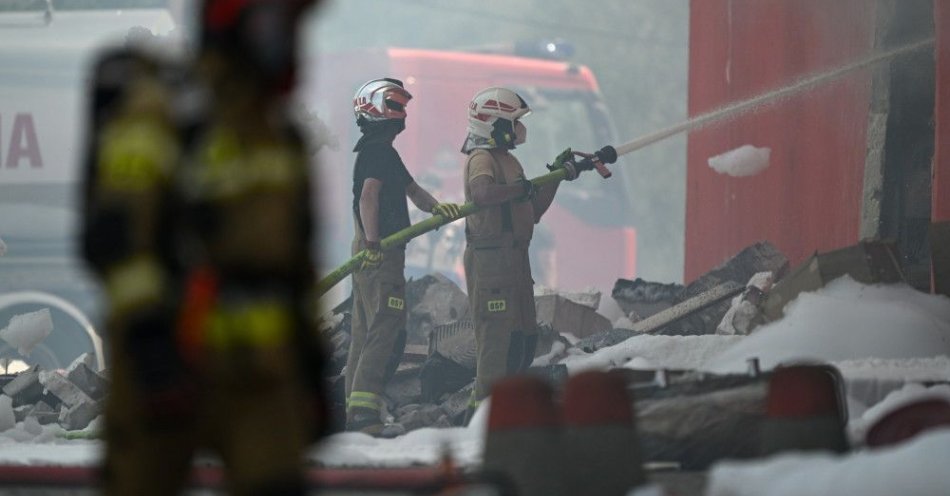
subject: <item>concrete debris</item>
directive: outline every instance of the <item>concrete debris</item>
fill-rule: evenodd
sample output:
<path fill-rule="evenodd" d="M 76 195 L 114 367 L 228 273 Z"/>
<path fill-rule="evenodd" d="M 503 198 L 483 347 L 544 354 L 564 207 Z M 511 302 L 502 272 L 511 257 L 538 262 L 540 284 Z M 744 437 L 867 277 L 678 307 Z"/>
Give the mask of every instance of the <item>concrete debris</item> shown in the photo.
<path fill-rule="evenodd" d="M 612 290 L 611 295 L 632 322 L 636 322 L 668 308 L 679 298 L 684 289 L 683 285 L 672 283 L 667 284 L 647 281 L 639 278 L 632 281 L 618 278 Z"/>
<path fill-rule="evenodd" d="M 788 270 L 789 264 L 787 259 L 778 249 L 768 242 L 760 242 L 746 248 L 718 267 L 705 274 L 686 286 L 682 292 L 673 303 L 679 304 L 729 283 L 743 287 L 756 274 L 762 272 L 772 272 L 778 281 Z M 719 324 L 731 305 L 731 301 L 727 299 L 694 312 L 653 332 L 663 335 L 693 335 L 714 334 Z"/>
<path fill-rule="evenodd" d="M 718 313 L 717 307 L 743 291 L 743 285 L 730 281 L 726 281 L 721 284 L 701 294 L 694 296 L 638 322 L 634 323 L 631 330 L 639 334 L 648 334 L 657 333 L 664 329 L 677 328 L 683 325 L 683 322 L 691 317 L 700 319 L 709 318 L 709 309 L 713 309 Z"/>
<path fill-rule="evenodd" d="M 13 398 L 13 406 L 18 407 L 24 405 L 32 405 L 42 400 L 44 396 L 44 388 L 39 379 L 39 371 L 38 366 L 18 374 L 2 388 L 3 394 Z"/>
<path fill-rule="evenodd" d="M 44 401 L 39 401 L 27 415 L 30 418 L 34 418 L 40 425 L 45 425 L 58 422 L 59 418 L 59 410 L 50 405 Z"/>
<path fill-rule="evenodd" d="M 402 406 L 418 402 L 423 395 L 421 382 L 423 364 L 409 363 L 403 362 L 399 367 L 387 385 L 385 390 L 385 394 L 397 409 Z"/>
<path fill-rule="evenodd" d="M 408 431 L 435 426 L 436 424 L 451 425 L 446 414 L 440 406 L 432 404 L 422 405 L 412 404 L 401 410 L 397 410 L 397 423 L 402 425 Z"/>
<path fill-rule="evenodd" d="M 63 375 L 56 371 L 39 371 L 39 381 L 45 388 L 50 393 L 61 401 L 68 408 L 78 405 L 85 402 L 94 401 L 76 385 L 71 382 Z"/>
<path fill-rule="evenodd" d="M 473 381 L 475 376 L 474 368 L 469 368 L 462 365 L 435 352 L 426 361 L 419 372 L 421 395 L 422 400 L 428 402 L 437 402 L 443 395 L 453 393 Z"/>
<path fill-rule="evenodd" d="M 59 423 L 67 430 L 80 430 L 86 428 L 100 413 L 101 409 L 99 403 L 93 400 L 89 399 L 67 408 L 64 404 L 59 417 Z"/>
<path fill-rule="evenodd" d="M 474 382 L 470 382 L 469 384 L 455 392 L 445 397 L 442 401 L 440 405 L 452 425 L 459 426 L 463 424 L 464 418 L 470 403 L 474 386 Z"/>
<path fill-rule="evenodd" d="M 577 348 L 587 353 L 593 353 L 600 349 L 618 344 L 638 334 L 630 329 L 612 329 L 591 335 L 574 344 Z"/>
<path fill-rule="evenodd" d="M 555 289 L 542 286 L 536 286 L 534 293 L 535 298 L 548 295 L 558 295 L 575 303 L 597 310 L 600 306 L 601 292 L 593 288 L 578 292 L 565 292 Z"/>
<path fill-rule="evenodd" d="M 76 359 L 73 363 L 66 371 L 66 377 L 68 381 L 75 385 L 92 399 L 96 401 L 102 400 L 106 396 L 108 387 L 108 381 L 94 370 L 95 365 L 90 366 L 90 360 L 94 360 L 93 355 L 86 353 Z"/>
<path fill-rule="evenodd" d="M 717 327 L 716 333 L 722 335 L 748 335 L 755 328 L 765 323 L 766 320 L 761 307 L 773 284 L 773 276 L 771 272 L 762 272 L 755 275 L 748 283 L 743 293 L 733 298 L 731 306 Z"/>
<path fill-rule="evenodd" d="M 25 420 L 28 416 L 31 411 L 35 408 L 34 405 L 23 405 L 18 407 L 14 407 L 13 409 L 16 422 L 21 422 Z"/>
<path fill-rule="evenodd" d="M 407 317 L 407 327 L 410 343 L 425 343 L 433 328 L 454 322 L 467 317 L 469 312 L 469 305 L 467 296 L 463 290 L 457 285 L 442 274 L 436 273 L 407 283 L 406 295 L 409 311 Z"/>
<path fill-rule="evenodd" d="M 610 320 L 596 312 L 594 308 L 577 303 L 559 294 L 547 294 L 535 297 L 536 310 L 538 323 L 549 325 L 555 332 L 563 334 L 571 334 L 577 337 L 582 338 L 612 328 Z"/>
<path fill-rule="evenodd" d="M 797 267 L 784 277 L 780 273 L 775 285 L 768 293 L 762 308 L 769 321 L 778 320 L 784 315 L 784 307 L 802 292 L 817 290 L 833 280 L 848 274 L 856 281 L 867 284 L 907 282 L 898 261 L 901 258 L 893 242 L 881 241 L 864 241 L 855 245 L 814 255 Z"/>
<path fill-rule="evenodd" d="M 451 361 L 468 370 L 474 371 L 476 363 L 476 347 L 474 335 L 474 323 L 468 318 L 459 321 L 434 327 L 428 338 L 428 347 L 430 357 L 437 355 Z"/>
<path fill-rule="evenodd" d="M 0 432 L 8 430 L 15 427 L 16 422 L 15 413 L 12 406 L 12 398 L 5 395 L 0 395 Z"/>

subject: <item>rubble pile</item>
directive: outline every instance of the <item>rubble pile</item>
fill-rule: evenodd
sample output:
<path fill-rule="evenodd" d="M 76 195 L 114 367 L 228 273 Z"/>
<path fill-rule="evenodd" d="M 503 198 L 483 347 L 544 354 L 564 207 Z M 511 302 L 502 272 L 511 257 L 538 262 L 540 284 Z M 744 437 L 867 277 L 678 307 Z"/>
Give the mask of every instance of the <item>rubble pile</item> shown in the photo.
<path fill-rule="evenodd" d="M 16 422 L 34 422 L 40 425 L 58 424 L 68 431 L 85 429 L 101 412 L 108 388 L 108 380 L 96 370 L 95 358 L 90 354 L 84 354 L 76 359 L 65 371 L 53 370 L 42 370 L 37 366 L 14 375 L 0 376 L 0 380 L 3 384 L 0 399 L 0 410 L 3 410 L 3 402 L 8 399 Z"/>
<path fill-rule="evenodd" d="M 731 307 L 731 296 L 741 291 L 757 273 L 771 273 L 776 280 L 788 271 L 789 261 L 778 249 L 768 242 L 760 242 L 746 248 L 727 261 L 685 286 L 647 282 L 639 279 L 634 281 L 619 279 L 613 288 L 612 295 L 631 321 L 636 324 L 650 318 L 657 320 L 657 325 L 638 331 L 664 335 L 695 335 L 714 334 L 722 320 Z M 692 303 L 696 307 L 680 314 L 673 312 L 675 307 Z M 669 319 L 658 319 L 665 311 L 671 314 Z"/>

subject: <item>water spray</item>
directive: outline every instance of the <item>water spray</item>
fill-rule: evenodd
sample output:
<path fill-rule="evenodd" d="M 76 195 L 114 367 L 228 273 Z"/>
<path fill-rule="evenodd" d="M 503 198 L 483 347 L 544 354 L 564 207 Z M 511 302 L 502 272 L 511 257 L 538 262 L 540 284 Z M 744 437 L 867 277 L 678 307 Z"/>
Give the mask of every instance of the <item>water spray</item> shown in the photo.
<path fill-rule="evenodd" d="M 576 163 L 580 168 L 585 170 L 596 169 L 605 179 L 611 175 L 604 164 L 614 163 L 619 157 L 681 133 L 699 129 L 718 121 L 735 118 L 739 116 L 779 102 L 851 73 L 890 59 L 930 47 L 934 44 L 934 37 L 886 51 L 876 53 L 840 67 L 806 77 L 786 86 L 748 99 L 736 102 L 624 143 L 616 147 L 606 146 Z M 765 161 L 762 165 L 762 149 L 753 149 L 751 154 L 744 147 L 710 159 L 724 164 L 723 174 L 739 170 L 754 170 L 758 172 L 768 165 L 768 153 L 764 153 Z M 381 240 L 381 249 L 385 249 L 403 244 L 416 237 L 457 220 L 435 215 Z M 360 265 L 364 251 L 360 252 L 318 282 L 316 292 L 318 298 L 342 280 Z M 537 187 L 566 179 L 567 173 L 563 168 L 530 180 Z M 459 219 L 482 209 L 473 203 L 467 203 L 461 206 Z"/>

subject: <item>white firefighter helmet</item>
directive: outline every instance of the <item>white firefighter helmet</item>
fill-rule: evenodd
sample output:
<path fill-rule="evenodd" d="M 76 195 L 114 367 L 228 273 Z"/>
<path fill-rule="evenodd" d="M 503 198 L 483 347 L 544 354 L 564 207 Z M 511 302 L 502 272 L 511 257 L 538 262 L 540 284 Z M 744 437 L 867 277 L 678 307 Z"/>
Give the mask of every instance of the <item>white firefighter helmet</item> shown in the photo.
<path fill-rule="evenodd" d="M 354 112 L 357 119 L 362 117 L 371 122 L 393 119 L 405 119 L 407 114 L 405 108 L 412 96 L 403 86 L 402 82 L 396 79 L 389 78 L 373 79 L 365 84 L 354 95 Z"/>
<path fill-rule="evenodd" d="M 474 96 L 469 106 L 469 123 L 468 128 L 469 136 L 490 140 L 494 146 L 513 148 L 515 137 L 514 129 L 516 121 L 531 111 L 524 99 L 510 89 L 498 87 L 490 87 L 479 92 Z"/>

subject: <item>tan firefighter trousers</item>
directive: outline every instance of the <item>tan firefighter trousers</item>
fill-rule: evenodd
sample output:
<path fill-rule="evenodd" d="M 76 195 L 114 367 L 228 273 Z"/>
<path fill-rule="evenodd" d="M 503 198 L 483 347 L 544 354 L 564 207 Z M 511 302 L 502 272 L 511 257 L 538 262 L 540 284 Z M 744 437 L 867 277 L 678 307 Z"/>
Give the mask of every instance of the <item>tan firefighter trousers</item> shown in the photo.
<path fill-rule="evenodd" d="M 350 347 L 346 366 L 345 385 L 348 411 L 355 407 L 367 408 L 379 411 L 380 407 L 380 397 L 398 364 L 405 341 L 406 315 L 404 266 L 405 262 L 405 251 L 404 247 L 384 251 L 382 261 L 378 267 L 353 272 L 353 303 Z M 353 243 L 354 255 L 366 246 L 360 238 Z"/>
<path fill-rule="evenodd" d="M 528 255 L 528 242 L 511 241 L 510 235 L 505 235 L 502 240 L 469 242 L 464 255 L 464 261 L 471 313 L 474 321 L 477 352 L 475 389 L 472 397 L 476 404 L 489 395 L 492 384 L 501 378 L 527 369 L 534 357 L 537 339 L 536 315 L 533 294 L 533 286 Z"/>

